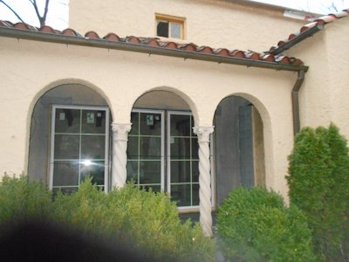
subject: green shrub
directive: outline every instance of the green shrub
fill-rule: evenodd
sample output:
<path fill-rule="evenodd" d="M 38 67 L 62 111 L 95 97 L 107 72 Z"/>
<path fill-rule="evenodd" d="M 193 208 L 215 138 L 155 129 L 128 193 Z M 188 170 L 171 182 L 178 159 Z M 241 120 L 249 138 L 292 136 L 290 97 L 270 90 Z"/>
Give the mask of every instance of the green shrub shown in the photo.
<path fill-rule="evenodd" d="M 289 194 L 291 203 L 297 205 L 304 213 L 307 216 L 309 225 L 313 231 L 313 239 L 315 250 L 320 260 L 335 261 L 339 261 L 349 259 L 348 246 L 348 236 L 344 236 L 349 230 L 348 224 L 349 200 L 349 160 L 346 140 L 340 135 L 338 130 L 332 123 L 328 129 L 321 127 L 316 129 L 308 128 L 303 129 L 296 138 L 294 149 L 289 158 L 289 175 L 287 179 L 289 187 Z"/>
<path fill-rule="evenodd" d="M 5 176 L 0 183 L 0 223 L 3 223 L 17 221 L 28 219 L 39 219 L 47 215 L 49 212 L 51 200 L 51 194 L 42 184 L 35 182 L 28 182 L 27 177 L 22 176 L 18 178 L 10 178 Z"/>
<path fill-rule="evenodd" d="M 128 185 L 122 189 L 113 191 L 107 194 L 101 192 L 89 182 L 84 182 L 77 193 L 70 195 L 58 195 L 53 203 L 52 218 L 61 223 L 73 226 L 87 233 L 96 233 L 107 237 L 116 242 L 121 240 L 132 243 L 136 249 L 141 250 L 158 259 L 175 259 L 179 261 L 212 261 L 214 257 L 214 244 L 212 240 L 204 237 L 198 224 L 193 227 L 190 220 L 183 224 L 180 222 L 177 209 L 174 203 L 164 194 L 142 191 L 132 185 Z"/>
<path fill-rule="evenodd" d="M 70 231 L 78 232 L 83 236 L 96 238 L 96 241 L 106 242 L 109 246 L 120 247 L 121 243 L 129 245 L 133 252 L 140 252 L 157 260 L 200 261 L 214 261 L 214 241 L 205 237 L 198 225 L 194 225 L 189 221 L 181 224 L 176 206 L 165 194 L 157 194 L 140 190 L 131 184 L 121 189 L 105 194 L 92 185 L 90 180 L 84 181 L 76 193 L 69 195 L 57 194 L 54 199 L 44 185 L 34 182 L 28 182 L 25 176 L 18 179 L 5 178 L 0 186 L 0 224 L 25 219 L 52 223 L 60 228 L 62 225 Z M 2 233 L 0 229 L 0 238 Z"/>
<path fill-rule="evenodd" d="M 312 252 L 311 237 L 311 233 L 307 225 L 306 220 L 302 213 L 296 207 L 286 208 L 283 203 L 282 197 L 273 192 L 268 192 L 266 189 L 260 188 L 247 189 L 241 188 L 232 192 L 224 202 L 218 212 L 218 218 L 217 227 L 219 236 L 221 240 L 222 249 L 225 257 L 231 261 L 313 261 L 314 257 Z"/>

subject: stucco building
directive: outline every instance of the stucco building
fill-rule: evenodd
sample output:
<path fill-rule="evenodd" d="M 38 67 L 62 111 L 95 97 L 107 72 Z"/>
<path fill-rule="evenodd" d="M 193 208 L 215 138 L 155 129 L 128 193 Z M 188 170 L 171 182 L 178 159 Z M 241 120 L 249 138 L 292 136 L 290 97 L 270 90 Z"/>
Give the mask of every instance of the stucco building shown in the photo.
<path fill-rule="evenodd" d="M 199 213 L 204 233 L 211 235 L 212 213 L 231 190 L 239 186 L 264 185 L 281 193 L 287 199 L 287 157 L 291 152 L 295 133 L 303 126 L 328 125 L 331 121 L 338 125 L 344 135 L 349 138 L 349 102 L 349 64 L 348 60 L 349 28 L 348 10 L 307 22 L 283 17 L 283 9 L 234 1 L 188 0 L 162 0 L 96 1 L 71 0 L 70 5 L 70 29 L 58 31 L 47 26 L 39 29 L 27 25 L 0 21 L 1 127 L 0 175 L 26 173 L 30 179 L 42 180 L 52 190 L 75 191 L 84 177 L 91 176 L 94 182 L 106 192 L 131 180 L 141 187 L 167 192 L 178 205 L 180 213 Z"/>

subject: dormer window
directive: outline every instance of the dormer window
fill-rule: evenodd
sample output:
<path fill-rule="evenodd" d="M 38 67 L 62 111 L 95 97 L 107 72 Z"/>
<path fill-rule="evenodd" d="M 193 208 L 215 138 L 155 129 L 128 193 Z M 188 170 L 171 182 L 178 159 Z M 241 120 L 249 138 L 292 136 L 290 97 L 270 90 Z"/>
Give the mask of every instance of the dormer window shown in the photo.
<path fill-rule="evenodd" d="M 184 24 L 185 18 L 176 17 L 172 16 L 164 15 L 156 15 L 156 34 L 157 36 L 169 38 L 184 39 Z"/>

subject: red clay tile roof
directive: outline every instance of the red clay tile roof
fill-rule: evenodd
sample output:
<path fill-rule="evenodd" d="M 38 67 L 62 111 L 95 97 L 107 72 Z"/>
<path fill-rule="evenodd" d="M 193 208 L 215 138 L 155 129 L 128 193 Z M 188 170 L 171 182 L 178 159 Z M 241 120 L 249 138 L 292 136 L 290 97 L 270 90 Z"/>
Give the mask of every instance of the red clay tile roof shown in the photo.
<path fill-rule="evenodd" d="M 0 20 L 0 29 L 2 28 L 18 30 L 22 32 L 43 35 L 49 35 L 62 36 L 66 37 L 61 42 L 71 37 L 81 39 L 88 42 L 98 42 L 119 43 L 123 45 L 149 47 L 153 49 L 163 49 L 181 51 L 190 55 L 201 55 L 207 57 L 219 57 L 227 59 L 231 58 L 233 59 L 243 61 L 258 62 L 265 64 L 292 66 L 297 69 L 291 71 L 304 70 L 303 62 L 297 58 L 271 54 L 259 53 L 251 51 L 235 50 L 230 50 L 223 48 L 216 49 L 208 46 L 198 46 L 192 43 L 182 44 L 170 41 L 163 41 L 162 39 L 156 38 L 129 36 L 123 38 L 114 33 L 110 33 L 103 37 L 100 37 L 95 31 L 89 31 L 83 36 L 74 30 L 69 28 L 62 31 L 56 30 L 49 26 L 45 26 L 38 28 L 22 23 L 18 23 L 14 24 L 10 22 Z M 281 70 L 287 70 L 285 66 L 284 68 L 278 68 Z M 11 37 L 17 37 L 15 35 Z M 0 34 L 1 35 L 7 35 L 5 34 Z"/>
<path fill-rule="evenodd" d="M 301 27 L 298 33 L 289 35 L 288 39 L 282 40 L 278 42 L 277 46 L 275 46 L 271 47 L 269 51 L 265 52 L 275 55 L 277 55 L 293 46 L 292 41 L 295 44 L 312 35 L 312 34 L 307 33 L 311 30 L 317 28 L 322 29 L 325 25 L 334 21 L 345 17 L 349 17 L 349 9 L 346 9 L 342 11 L 337 13 L 336 13 L 323 16 L 313 19 L 310 23 L 308 23 Z"/>

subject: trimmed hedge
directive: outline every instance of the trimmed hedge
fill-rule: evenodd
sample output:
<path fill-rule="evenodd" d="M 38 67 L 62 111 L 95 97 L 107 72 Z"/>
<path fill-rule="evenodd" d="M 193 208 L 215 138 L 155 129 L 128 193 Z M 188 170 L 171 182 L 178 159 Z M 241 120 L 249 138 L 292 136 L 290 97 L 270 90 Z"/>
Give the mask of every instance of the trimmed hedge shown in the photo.
<path fill-rule="evenodd" d="M 213 240 L 204 237 L 199 226 L 192 224 L 189 220 L 181 224 L 176 206 L 165 194 L 157 194 L 140 190 L 131 184 L 121 189 L 106 194 L 100 191 L 88 181 L 84 182 L 77 193 L 69 195 L 58 194 L 53 200 L 49 191 L 43 186 L 37 183 L 27 182 L 26 178 L 22 177 L 18 179 L 11 179 L 5 178 L 0 187 L 0 224 L 15 219 L 25 220 L 38 217 L 47 219 L 52 223 L 62 226 L 70 231 L 76 231 L 85 236 L 95 236 L 96 240 L 105 242 L 112 246 L 119 247 L 123 243 L 132 246 L 132 252 L 140 252 L 146 256 L 158 260 L 199 261 L 213 261 L 215 256 Z"/>
<path fill-rule="evenodd" d="M 223 252 L 226 258 L 230 261 L 314 261 L 314 256 L 312 252 L 311 237 L 311 232 L 307 226 L 306 219 L 300 210 L 294 207 L 288 208 L 284 206 L 282 197 L 274 192 L 269 192 L 263 188 L 257 188 L 249 189 L 239 188 L 231 193 L 221 206 L 218 212 L 218 221 L 217 225 L 219 237 L 221 238 Z"/>
<path fill-rule="evenodd" d="M 289 194 L 291 203 L 298 206 L 304 213 L 307 216 L 309 225 L 313 231 L 313 238 L 315 250 L 319 260 L 332 261 L 345 261 L 349 260 L 349 238 L 349 157 L 346 139 L 340 135 L 338 128 L 332 124 L 327 128 L 320 127 L 315 129 L 310 128 L 306 128 L 301 131 L 296 138 L 294 149 L 289 158 L 289 175 L 287 179 L 289 187 Z"/>

